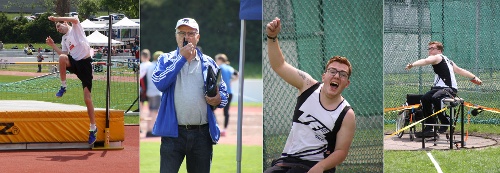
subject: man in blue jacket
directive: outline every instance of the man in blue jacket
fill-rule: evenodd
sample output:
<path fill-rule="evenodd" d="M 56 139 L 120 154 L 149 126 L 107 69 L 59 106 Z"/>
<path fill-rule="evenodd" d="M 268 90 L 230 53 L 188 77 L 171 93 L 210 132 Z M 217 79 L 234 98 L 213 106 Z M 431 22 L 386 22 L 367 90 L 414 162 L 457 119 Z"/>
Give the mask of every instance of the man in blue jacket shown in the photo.
<path fill-rule="evenodd" d="M 213 150 L 213 144 L 216 144 L 220 136 L 220 131 L 213 112 L 211 106 L 216 106 L 222 109 L 227 103 L 228 97 L 225 84 L 223 81 L 217 86 L 218 91 L 215 97 L 208 97 L 205 90 L 207 83 L 208 66 L 211 66 L 215 73 L 219 68 L 212 58 L 204 54 L 196 47 L 200 37 L 200 31 L 197 22 L 191 18 L 183 18 L 178 21 L 176 27 L 176 40 L 178 47 L 176 50 L 161 55 L 158 59 L 157 65 L 153 72 L 152 80 L 155 85 L 162 93 L 160 106 L 155 124 L 153 128 L 153 135 L 162 136 L 160 152 L 161 156 L 160 165 L 160 172 L 164 173 L 169 172 L 177 173 L 185 157 L 186 161 L 187 172 L 194 173 L 210 172 L 211 162 Z"/>

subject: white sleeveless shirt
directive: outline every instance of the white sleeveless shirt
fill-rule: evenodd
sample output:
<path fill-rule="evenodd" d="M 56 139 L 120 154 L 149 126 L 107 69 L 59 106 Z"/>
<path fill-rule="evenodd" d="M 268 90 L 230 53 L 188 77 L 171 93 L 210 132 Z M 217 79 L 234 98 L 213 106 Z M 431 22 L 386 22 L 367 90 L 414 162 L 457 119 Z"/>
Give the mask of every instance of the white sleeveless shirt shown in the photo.
<path fill-rule="evenodd" d="M 292 127 L 287 139 L 282 155 L 283 158 L 288 156 L 297 157 L 303 160 L 316 161 L 320 161 L 324 159 L 328 144 L 326 137 L 327 134 L 332 133 L 337 133 L 339 128 L 338 126 L 334 132 L 334 127 L 340 114 L 346 106 L 350 106 L 346 100 L 343 100 L 335 110 L 328 110 L 323 107 L 320 102 L 320 91 L 324 84 L 320 83 L 317 83 L 305 91 L 298 97 L 293 118 Z"/>

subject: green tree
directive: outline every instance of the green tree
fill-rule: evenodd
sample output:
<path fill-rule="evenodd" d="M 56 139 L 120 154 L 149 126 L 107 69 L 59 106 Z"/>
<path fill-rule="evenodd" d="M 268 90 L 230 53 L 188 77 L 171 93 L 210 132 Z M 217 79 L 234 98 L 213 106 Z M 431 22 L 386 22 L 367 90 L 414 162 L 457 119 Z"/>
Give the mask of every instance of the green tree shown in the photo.
<path fill-rule="evenodd" d="M 146 0 L 141 0 L 141 48 L 148 49 L 153 52 L 159 50 L 166 52 L 176 49 L 175 35 L 174 30 L 177 20 L 186 17 L 190 17 L 196 19 L 200 27 L 200 42 L 197 44 L 202 47 L 202 52 L 212 57 L 219 53 L 225 53 L 233 66 L 238 64 L 239 53 L 240 31 L 241 29 L 239 15 L 239 10 L 240 0 L 230 0 L 192 1 L 168 1 Z M 262 21 L 248 21 L 246 27 L 247 31 L 246 52 L 246 63 L 262 64 Z"/>
<path fill-rule="evenodd" d="M 70 4 L 69 0 L 57 0 L 55 5 L 56 5 L 55 11 L 58 16 L 65 16 L 66 13 L 69 13 L 70 8 Z"/>
<path fill-rule="evenodd" d="M 102 5 L 105 9 L 102 10 L 106 10 L 109 12 L 114 12 L 123 13 L 130 18 L 139 18 L 139 0 L 102 0 Z"/>
<path fill-rule="evenodd" d="M 17 20 L 12 20 L 8 19 L 6 15 L 4 13 L 0 13 L 0 33 L 3 33 L 1 34 L 0 35 L 0 40 L 4 43 L 6 43 L 13 42 L 16 37 L 16 35 L 13 28 L 19 23 L 21 22 Z"/>
<path fill-rule="evenodd" d="M 32 42 L 43 43 L 45 42 L 46 37 L 51 36 L 56 43 L 61 41 L 62 34 L 60 34 L 55 28 L 55 23 L 49 20 L 48 19 L 49 16 L 53 14 L 49 13 L 44 13 L 38 18 L 31 22 L 26 23 L 25 26 L 25 31 L 27 34 L 28 42 Z"/>
<path fill-rule="evenodd" d="M 53 13 L 47 13 L 43 14 L 38 18 L 30 22 L 27 21 L 26 18 L 21 18 L 18 20 L 9 20 L 4 13 L 0 13 L 0 34 L 0 40 L 5 43 L 26 43 L 30 42 L 33 43 L 37 42 L 40 43 L 44 43 L 47 36 L 51 36 L 55 42 L 60 42 L 62 35 L 56 31 L 54 23 L 46 19 Z"/>
<path fill-rule="evenodd" d="M 97 8 L 101 6 L 102 0 L 82 0 L 78 1 L 77 4 L 76 4 L 78 8 L 79 17 L 83 19 L 87 19 L 91 17 L 89 16 L 94 16 L 100 8 Z"/>

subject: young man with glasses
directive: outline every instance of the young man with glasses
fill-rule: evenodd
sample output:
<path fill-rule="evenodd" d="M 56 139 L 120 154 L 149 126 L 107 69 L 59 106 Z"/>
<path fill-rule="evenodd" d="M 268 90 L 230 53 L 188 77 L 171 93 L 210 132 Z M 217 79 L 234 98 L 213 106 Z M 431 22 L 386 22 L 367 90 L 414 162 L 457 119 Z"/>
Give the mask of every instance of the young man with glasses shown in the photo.
<path fill-rule="evenodd" d="M 469 79 L 475 84 L 481 85 L 482 81 L 476 76 L 470 72 L 457 66 L 452 60 L 442 54 L 444 49 L 443 44 L 437 41 L 433 41 L 428 44 L 429 57 L 407 64 L 405 69 L 408 70 L 414 67 L 431 65 L 435 74 L 434 83 L 430 91 L 423 95 L 421 99 L 424 117 L 430 116 L 433 112 L 432 106 L 435 113 L 441 109 L 441 100 L 446 97 L 455 97 L 458 90 L 455 74 L 456 73 Z M 415 136 L 433 136 L 434 134 L 432 126 L 426 126 L 421 134 Z M 442 124 L 450 124 L 449 117 L 445 116 L 443 112 L 436 115 Z M 436 124 L 435 118 L 429 118 L 425 120 L 425 124 Z M 448 126 L 441 126 L 437 132 L 441 133 L 447 132 Z"/>
<path fill-rule="evenodd" d="M 350 63 L 345 57 L 335 56 L 328 61 L 325 68 L 325 73 L 322 74 L 322 82 L 317 81 L 308 74 L 292 66 L 286 62 L 279 46 L 277 36 L 281 29 L 281 22 L 279 18 L 276 18 L 267 24 L 266 29 L 268 39 L 267 41 L 269 61 L 272 68 L 278 75 L 288 83 L 298 89 L 298 96 L 296 105 L 293 117 L 292 127 L 288 137 L 281 157 L 273 161 L 272 167 L 267 169 L 264 173 L 291 172 L 307 172 L 312 173 L 335 172 L 335 167 L 343 162 L 346 158 L 355 133 L 355 115 L 349 104 L 341 94 L 344 89 L 350 84 L 349 78 L 352 72 L 352 68 Z"/>
<path fill-rule="evenodd" d="M 206 96 L 205 86 L 208 85 L 207 76 L 210 65 L 215 73 L 219 68 L 214 60 L 210 57 L 202 53 L 196 46 L 200 38 L 200 31 L 197 22 L 191 18 L 184 18 L 177 21 L 176 30 L 176 42 L 178 47 L 176 50 L 160 55 L 156 66 L 153 71 L 152 78 L 153 83 L 162 93 L 160 106 L 153 130 L 153 135 L 162 136 L 161 140 L 160 153 L 161 157 L 160 164 L 160 172 L 177 172 L 186 156 L 186 162 L 187 172 L 193 172 L 197 173 L 210 172 L 213 150 L 213 144 L 217 143 L 220 136 L 220 132 L 211 106 L 215 106 L 222 108 L 226 106 L 228 96 L 226 90 L 226 86 L 223 81 L 217 86 L 218 90 L 217 94 L 213 97 Z"/>

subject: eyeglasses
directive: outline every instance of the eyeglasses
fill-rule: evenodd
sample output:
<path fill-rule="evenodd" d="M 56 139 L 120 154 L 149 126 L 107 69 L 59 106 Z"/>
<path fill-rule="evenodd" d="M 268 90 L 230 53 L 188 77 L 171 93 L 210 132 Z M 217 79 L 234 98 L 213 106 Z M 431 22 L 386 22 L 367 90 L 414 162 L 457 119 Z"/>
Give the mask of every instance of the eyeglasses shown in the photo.
<path fill-rule="evenodd" d="M 187 35 L 189 37 L 193 37 L 198 33 L 196 32 L 188 32 L 180 31 L 176 33 L 178 34 L 178 35 L 182 37 L 185 37 Z"/>
<path fill-rule="evenodd" d="M 345 79 L 347 79 L 349 76 L 348 72 L 344 71 L 338 71 L 337 69 L 333 68 L 328 68 L 326 71 L 333 76 L 335 76 L 338 72 L 340 77 L 340 78 Z"/>
<path fill-rule="evenodd" d="M 427 48 L 427 50 L 429 50 L 438 49 L 435 47 L 431 47 Z"/>

